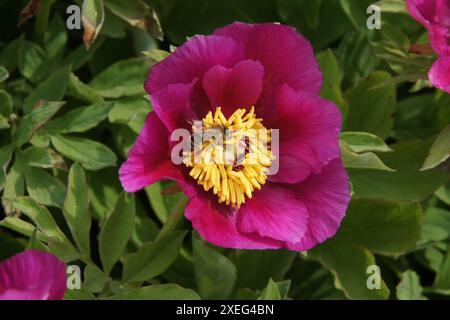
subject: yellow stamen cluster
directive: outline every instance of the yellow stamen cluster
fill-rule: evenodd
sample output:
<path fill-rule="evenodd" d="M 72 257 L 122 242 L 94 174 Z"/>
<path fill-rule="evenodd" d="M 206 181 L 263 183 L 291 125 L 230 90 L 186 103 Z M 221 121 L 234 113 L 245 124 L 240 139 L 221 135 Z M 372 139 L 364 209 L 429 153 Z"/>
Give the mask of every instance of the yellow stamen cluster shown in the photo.
<path fill-rule="evenodd" d="M 197 180 L 198 184 L 203 186 L 205 191 L 212 190 L 217 197 L 219 202 L 238 208 L 245 202 L 246 198 L 251 198 L 254 190 L 260 188 L 266 181 L 268 168 L 270 167 L 273 156 L 268 145 L 270 141 L 270 131 L 263 126 L 262 119 L 256 117 L 253 106 L 249 112 L 244 109 L 237 109 L 227 120 L 220 107 L 215 110 L 214 114 L 210 111 L 201 122 L 200 126 L 193 125 L 192 132 L 193 137 L 202 135 L 198 146 L 193 145 L 193 150 L 183 153 L 183 162 L 187 167 L 191 167 L 190 176 Z M 217 135 L 208 133 L 211 131 L 219 132 L 221 139 L 217 139 Z"/>

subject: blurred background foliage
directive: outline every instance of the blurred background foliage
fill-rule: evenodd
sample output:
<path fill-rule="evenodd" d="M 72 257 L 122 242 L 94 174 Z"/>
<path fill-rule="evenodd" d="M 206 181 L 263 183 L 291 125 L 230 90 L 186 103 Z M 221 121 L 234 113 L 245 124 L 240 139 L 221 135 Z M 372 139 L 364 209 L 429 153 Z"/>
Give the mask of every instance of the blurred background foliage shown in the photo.
<path fill-rule="evenodd" d="M 431 87 L 425 77 L 434 57 L 410 53 L 410 45 L 428 43 L 426 31 L 408 16 L 403 0 L 385 0 L 377 3 L 382 9 L 382 30 L 370 30 L 366 27 L 368 0 L 79 0 L 1 0 L 0 5 L 0 189 L 2 205 L 0 211 L 0 261 L 28 247 L 52 252 L 69 264 L 78 264 L 83 270 L 83 289 L 67 291 L 66 299 L 176 299 L 446 299 L 450 294 L 450 186 L 449 182 L 450 96 Z M 227 250 L 209 245 L 193 232 L 188 221 L 181 218 L 186 201 L 170 182 L 157 183 L 134 195 L 122 193 L 117 172 L 151 108 L 143 83 L 151 66 L 195 34 L 205 34 L 234 21 L 257 22 L 279 22 L 293 26 L 311 41 L 324 75 L 324 85 L 321 95 L 339 105 L 344 119 L 341 147 L 345 165 L 351 177 L 353 198 L 342 227 L 334 238 L 308 252 Z M 83 30 L 66 29 L 67 9 L 73 3 L 83 7 Z M 379 289 L 369 291 L 367 284 L 373 263 L 380 267 L 382 278 Z"/>

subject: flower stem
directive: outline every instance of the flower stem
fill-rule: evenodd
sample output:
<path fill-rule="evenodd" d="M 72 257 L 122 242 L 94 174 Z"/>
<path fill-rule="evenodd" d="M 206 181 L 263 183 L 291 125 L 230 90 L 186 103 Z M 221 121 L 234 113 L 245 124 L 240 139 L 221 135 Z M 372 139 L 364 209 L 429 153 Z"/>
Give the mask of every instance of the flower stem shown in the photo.
<path fill-rule="evenodd" d="M 55 0 L 42 0 L 36 19 L 35 23 L 34 32 L 34 37 L 35 41 L 43 45 L 46 30 L 48 25 L 51 7 Z"/>
<path fill-rule="evenodd" d="M 169 232 L 174 230 L 176 227 L 181 218 L 183 217 L 184 211 L 189 199 L 184 195 L 182 197 L 173 209 L 167 219 L 157 236 L 155 240 L 157 240 Z"/>

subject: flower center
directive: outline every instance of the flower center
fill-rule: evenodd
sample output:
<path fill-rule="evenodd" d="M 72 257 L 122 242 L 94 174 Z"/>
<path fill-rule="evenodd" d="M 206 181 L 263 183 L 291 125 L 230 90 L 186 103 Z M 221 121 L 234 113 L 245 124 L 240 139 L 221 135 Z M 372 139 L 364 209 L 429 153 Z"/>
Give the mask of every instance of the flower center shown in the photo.
<path fill-rule="evenodd" d="M 183 152 L 183 162 L 187 167 L 191 167 L 190 176 L 197 180 L 198 184 L 203 186 L 205 191 L 212 190 L 217 197 L 219 202 L 238 208 L 245 202 L 246 198 L 251 198 L 254 190 L 259 189 L 266 181 L 268 170 L 274 157 L 268 145 L 271 139 L 270 132 L 262 125 L 262 119 L 256 117 L 253 106 L 249 112 L 244 109 L 238 109 L 227 119 L 222 112 L 219 106 L 214 113 L 210 112 L 200 121 L 196 121 L 192 127 L 191 144 L 191 151 Z"/>

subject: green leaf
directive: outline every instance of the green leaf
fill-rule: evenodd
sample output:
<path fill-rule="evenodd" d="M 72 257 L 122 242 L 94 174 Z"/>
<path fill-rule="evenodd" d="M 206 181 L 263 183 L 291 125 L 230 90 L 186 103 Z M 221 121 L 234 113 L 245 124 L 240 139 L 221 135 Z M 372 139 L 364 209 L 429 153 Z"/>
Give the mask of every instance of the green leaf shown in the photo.
<path fill-rule="evenodd" d="M 447 182 L 449 178 L 449 174 L 439 170 L 437 168 L 423 172 L 419 171 L 423 163 L 431 144 L 431 141 L 411 140 L 389 146 L 395 151 L 386 153 L 379 154 L 380 159 L 390 168 L 394 169 L 395 172 L 361 169 L 348 169 L 355 194 L 358 197 L 383 199 L 392 200 L 423 200 L 435 192 L 439 187 Z"/>
<path fill-rule="evenodd" d="M 447 160 L 450 156 L 450 125 L 448 125 L 438 136 L 430 149 L 428 157 L 426 158 L 421 170 L 426 170 L 431 169 L 437 166 Z"/>
<path fill-rule="evenodd" d="M 102 28 L 100 34 L 108 37 L 117 39 L 121 39 L 125 38 L 128 27 L 128 26 L 126 22 L 115 15 L 107 8 L 105 8 L 105 20 Z"/>
<path fill-rule="evenodd" d="M 291 280 L 283 280 L 285 281 L 278 282 L 276 283 L 278 287 L 282 301 L 283 300 L 288 298 L 288 294 L 291 286 Z"/>
<path fill-rule="evenodd" d="M 59 110 L 64 103 L 62 102 L 44 102 L 42 105 L 38 106 L 32 110 L 29 114 L 25 115 L 20 122 L 18 127 L 13 137 L 14 144 L 19 147 L 29 141 L 36 132 L 39 129 L 52 118 L 55 113 Z"/>
<path fill-rule="evenodd" d="M 68 38 L 66 26 L 63 20 L 59 14 L 55 14 L 48 27 L 45 33 L 44 40 L 44 48 L 46 52 L 51 63 L 57 63 L 62 57 L 64 53 L 66 46 Z"/>
<path fill-rule="evenodd" d="M 6 46 L 2 48 L 2 50 L 0 53 L 0 65 L 7 69 L 10 73 L 14 72 L 17 67 L 18 61 L 18 54 L 20 45 L 23 38 L 21 37 L 14 40 L 13 40 L 6 44 Z"/>
<path fill-rule="evenodd" d="M 450 238 L 450 213 L 446 210 L 429 206 L 424 213 L 424 219 L 423 223 L 421 239 L 421 243 L 433 242 L 442 241 L 446 240 Z"/>
<path fill-rule="evenodd" d="M 187 232 L 185 231 L 174 231 L 166 234 L 155 241 L 147 243 L 140 247 L 137 252 L 129 255 L 125 259 L 124 263 L 123 282 L 136 282 L 149 280 L 164 272 L 175 260 L 180 250 L 184 238 Z"/>
<path fill-rule="evenodd" d="M 44 170 L 37 168 L 30 167 L 25 170 L 25 177 L 26 185 L 29 196 L 35 200 L 39 203 L 48 206 L 52 206 L 56 207 L 61 208 L 63 205 L 65 194 L 65 188 L 64 184 L 52 175 L 48 173 Z"/>
<path fill-rule="evenodd" d="M 2 129 L 6 129 L 10 127 L 9 122 L 9 120 L 7 118 L 0 114 L 0 130 Z"/>
<path fill-rule="evenodd" d="M 0 107 L 1 105 L 0 111 L 0 115 L 2 115 L 6 118 L 10 116 L 10 115 L 13 111 L 13 101 L 10 95 L 6 92 L 2 90 L 0 90 Z"/>
<path fill-rule="evenodd" d="M 302 33 L 305 37 L 311 41 L 315 49 L 327 48 L 343 37 L 347 32 L 351 31 L 352 26 L 342 9 L 339 0 L 321 0 L 317 1 L 303 0 L 279 0 L 275 2 L 277 11 L 283 23 L 293 26 Z M 278 18 L 274 18 L 265 20 L 266 21 L 274 21 Z M 269 1 L 265 2 L 270 6 L 273 2 Z M 320 23 L 325 20 L 328 23 Z"/>
<path fill-rule="evenodd" d="M 48 252 L 48 248 L 41 242 L 39 241 L 38 237 L 38 233 L 36 228 L 34 228 L 34 230 L 29 240 L 28 244 L 27 249 L 32 249 L 41 251 L 46 252 Z"/>
<path fill-rule="evenodd" d="M 93 89 L 89 86 L 84 83 L 75 75 L 71 72 L 70 76 L 66 94 L 71 97 L 87 103 L 92 103 L 103 102 L 103 98 Z"/>
<path fill-rule="evenodd" d="M 236 250 L 230 257 L 237 269 L 237 281 L 236 286 L 240 288 L 263 289 L 267 284 L 269 280 L 280 281 L 284 279 L 286 274 L 291 267 L 294 260 L 297 255 L 293 252 L 285 250 Z"/>
<path fill-rule="evenodd" d="M 126 1 L 116 0 L 105 0 L 104 2 L 110 11 L 130 24 L 130 25 L 138 27 L 147 31 L 151 35 L 162 40 L 163 34 L 160 23 L 158 17 L 152 8 L 147 5 L 144 1 L 140 0 L 130 0 Z"/>
<path fill-rule="evenodd" d="M 12 155 L 13 151 L 11 146 L 5 146 L 0 148 L 0 191 L 2 190 L 6 182 L 6 169 L 9 164 L 12 157 Z"/>
<path fill-rule="evenodd" d="M 351 150 L 357 153 L 371 152 L 389 152 L 393 150 L 388 146 L 386 144 L 383 140 L 375 135 L 369 133 L 363 132 L 342 132 L 339 138 L 343 141 L 349 146 Z"/>
<path fill-rule="evenodd" d="M 100 36 L 91 47 L 90 49 L 86 49 L 84 45 L 81 45 L 69 53 L 63 62 L 64 65 L 72 65 L 72 71 L 76 71 L 82 67 L 91 60 L 95 53 L 96 53 L 97 49 L 101 47 L 105 39 Z"/>
<path fill-rule="evenodd" d="M 435 194 L 437 198 L 448 205 L 450 205 L 450 182 L 446 183 L 448 184 L 442 186 L 437 190 Z"/>
<path fill-rule="evenodd" d="M 103 221 L 109 213 L 113 211 L 117 199 L 122 189 L 119 180 L 117 168 L 109 168 L 98 171 L 94 171 L 88 172 L 88 179 L 89 197 L 91 205 L 91 212 L 93 217 L 97 220 Z"/>
<path fill-rule="evenodd" d="M 447 250 L 447 252 L 441 264 L 433 285 L 434 288 L 441 289 L 450 289 L 450 250 Z"/>
<path fill-rule="evenodd" d="M 50 145 L 50 137 L 48 132 L 44 129 L 39 129 L 35 134 L 30 140 L 30 143 L 34 146 L 40 148 L 48 148 Z"/>
<path fill-rule="evenodd" d="M 403 0 L 381 0 L 377 2 L 376 1 L 375 5 L 379 6 L 381 10 L 381 12 L 392 13 L 403 13 L 408 14 L 408 12 L 405 5 L 405 1 Z"/>
<path fill-rule="evenodd" d="M 158 49 L 153 49 L 145 51 L 144 50 L 143 54 L 157 62 L 159 62 L 170 56 L 170 52 Z"/>
<path fill-rule="evenodd" d="M 374 200 L 358 199 L 351 202 L 341 226 L 336 235 L 308 252 L 308 258 L 317 260 L 333 273 L 336 279 L 336 287 L 344 291 L 347 297 L 351 299 L 387 299 L 390 292 L 382 280 L 379 288 L 369 289 L 367 283 L 370 275 L 368 267 L 376 264 L 372 252 L 387 255 L 395 255 L 403 253 L 414 248 L 419 238 L 422 215 L 420 205 L 416 203 L 397 203 Z"/>
<path fill-rule="evenodd" d="M 63 213 L 75 241 L 81 253 L 86 257 L 90 257 L 90 237 L 91 217 L 89 211 L 88 188 L 85 173 L 79 164 L 75 163 L 71 168 L 69 172 L 67 194 L 64 201 L 63 209 Z"/>
<path fill-rule="evenodd" d="M 18 66 L 19 70 L 23 76 L 32 81 L 35 81 L 42 77 L 45 69 L 45 62 L 47 58 L 46 53 L 43 48 L 36 44 L 27 40 L 23 37 L 19 41 L 18 56 Z"/>
<path fill-rule="evenodd" d="M 103 25 L 105 17 L 103 2 L 100 0 L 84 0 L 82 6 L 82 23 L 84 31 L 83 38 L 84 43 L 86 48 L 90 48 L 93 43 L 97 37 Z"/>
<path fill-rule="evenodd" d="M 433 94 L 423 94 L 406 97 L 399 102 L 395 115 L 395 120 L 394 129 L 392 133 L 395 139 L 400 140 L 419 138 L 425 139 L 439 132 L 439 127 L 437 129 L 435 117 L 437 107 L 436 106 L 435 98 Z"/>
<path fill-rule="evenodd" d="M 198 289 L 200 296 L 204 299 L 228 299 L 232 294 L 235 284 L 237 276 L 236 268 L 232 262 L 226 257 L 210 248 L 199 236 L 195 235 L 193 238 L 193 251 L 195 276 Z"/>
<path fill-rule="evenodd" d="M 29 95 L 25 100 L 23 106 L 25 113 L 29 113 L 33 108 L 36 104 L 42 100 L 47 101 L 60 101 L 63 99 L 69 80 L 71 66 L 66 66 L 57 71 L 51 75 L 44 81 L 39 84 Z"/>
<path fill-rule="evenodd" d="M 34 222 L 39 229 L 46 237 L 50 238 L 54 238 L 55 240 L 65 244 L 69 247 L 75 250 L 70 243 L 65 234 L 61 231 L 50 212 L 43 206 L 39 205 L 36 201 L 29 197 L 18 197 L 14 202 L 15 207 L 22 212 Z"/>
<path fill-rule="evenodd" d="M 105 286 L 108 280 L 108 277 L 104 274 L 102 270 L 95 265 L 93 264 L 88 264 L 84 270 L 84 285 L 90 292 L 97 293 L 101 292 Z"/>
<path fill-rule="evenodd" d="M 80 289 L 66 290 L 64 297 L 64 300 L 94 300 L 96 299 L 94 295 L 86 289 L 84 288 L 82 288 Z"/>
<path fill-rule="evenodd" d="M 73 245 L 67 242 L 62 242 L 57 240 L 51 239 L 48 243 L 48 246 L 49 252 L 53 254 L 66 263 L 74 262 L 75 261 L 80 259 L 81 258 L 78 252 L 73 246 Z"/>
<path fill-rule="evenodd" d="M 9 78 L 9 74 L 8 70 L 4 68 L 4 67 L 0 65 L 0 83 L 1 83 L 7 79 Z"/>
<path fill-rule="evenodd" d="M 150 103 L 146 100 L 141 97 L 132 97 L 128 98 L 122 99 L 116 101 L 116 103 L 111 111 L 108 116 L 109 121 L 113 123 L 118 123 L 128 125 L 135 133 L 139 133 L 143 127 L 146 118 L 149 112 L 153 111 L 152 110 Z"/>
<path fill-rule="evenodd" d="M 92 88 L 96 90 L 100 95 L 106 98 L 119 98 L 125 96 L 133 96 L 146 94 L 143 85 L 152 63 L 149 59 L 136 58 L 117 62 L 109 67 L 92 80 L 90 84 Z"/>
<path fill-rule="evenodd" d="M 135 247 L 139 248 L 148 242 L 155 240 L 160 230 L 158 224 L 148 215 L 148 211 L 147 207 L 144 207 L 141 202 L 137 203 L 135 223 L 135 228 L 132 235 L 131 240 Z"/>
<path fill-rule="evenodd" d="M 163 223 L 166 221 L 169 215 L 162 193 L 162 186 L 161 182 L 158 182 L 153 184 L 146 187 L 145 191 L 150 201 L 150 204 L 152 208 L 159 220 Z"/>
<path fill-rule="evenodd" d="M 56 168 L 61 169 L 65 168 L 65 163 L 62 157 L 58 154 L 51 148 L 44 148 L 31 146 L 26 149 L 23 153 L 26 163 L 30 166 L 42 168 Z"/>
<path fill-rule="evenodd" d="M 345 119 L 348 113 L 348 102 L 344 99 L 342 91 L 341 92 L 342 74 L 338 62 L 332 51 L 329 49 L 317 56 L 318 62 L 324 78 L 321 93 L 320 92 L 321 97 L 325 99 L 330 100 L 336 104 L 339 108 L 342 114 L 342 118 Z"/>
<path fill-rule="evenodd" d="M 86 170 L 99 170 L 111 166 L 115 166 L 117 159 L 115 153 L 110 149 L 104 145 L 94 141 L 76 137 L 72 137 L 61 135 L 56 136 L 52 136 L 51 141 L 56 150 L 62 154 L 76 162 L 80 163 Z"/>
<path fill-rule="evenodd" d="M 175 284 L 160 284 L 140 288 L 129 292 L 120 293 L 106 298 L 108 299 L 115 300 L 200 300 L 200 297 L 192 290 L 183 288 Z"/>
<path fill-rule="evenodd" d="M 399 300 L 422 300 L 427 299 L 422 295 L 423 290 L 420 284 L 420 279 L 416 272 L 408 270 L 401 275 L 401 280 L 399 284 L 396 289 L 396 295 Z"/>
<path fill-rule="evenodd" d="M 20 157 L 20 153 L 16 153 L 16 158 L 19 157 L 15 162 L 9 171 L 6 177 L 6 182 L 4 185 L 4 189 L 2 197 L 2 203 L 5 213 L 10 214 L 14 212 L 13 203 L 10 201 L 24 194 L 24 185 L 23 164 Z"/>
<path fill-rule="evenodd" d="M 84 132 L 96 126 L 107 117 L 114 104 L 109 102 L 101 102 L 85 107 L 77 108 L 67 113 L 66 114 L 47 123 L 46 128 L 50 131 L 56 133 L 63 133 Z"/>
<path fill-rule="evenodd" d="M 114 210 L 107 219 L 101 229 L 99 241 L 99 245 L 100 257 L 103 264 L 103 268 L 106 274 L 110 273 L 114 265 L 120 258 L 129 240 L 134 228 L 135 206 L 134 196 L 129 194 L 122 193 L 118 199 Z"/>
<path fill-rule="evenodd" d="M 368 17 L 366 13 L 368 7 L 372 4 L 372 0 L 360 0 L 356 1 L 350 0 L 341 0 L 340 3 L 344 11 L 347 15 L 350 20 L 353 24 L 356 30 L 368 33 L 372 31 L 366 27 L 366 22 Z"/>
<path fill-rule="evenodd" d="M 371 152 L 368 152 L 360 154 L 353 152 L 352 148 L 344 142 L 342 140 L 340 143 L 341 155 L 343 162 L 345 168 L 368 169 L 379 170 L 392 171 L 396 171 L 386 166 L 380 159 L 379 159 L 377 155 Z"/>
<path fill-rule="evenodd" d="M 359 81 L 367 77 L 374 71 L 375 71 L 380 64 L 380 60 L 376 55 L 374 50 L 366 34 L 356 31 L 348 32 L 348 30 L 340 43 L 338 48 L 336 51 L 336 55 L 342 70 L 344 70 L 343 86 L 347 87 L 355 85 Z M 357 129 L 351 131 L 366 131 Z M 339 3 L 339 1 L 334 1 Z"/>
<path fill-rule="evenodd" d="M 9 217 L 7 217 L 0 221 L 0 226 L 14 231 L 18 233 L 28 237 L 32 237 L 35 232 L 36 228 L 35 226 L 19 218 Z M 37 237 L 40 241 L 49 242 L 51 238 L 47 236 L 40 231 L 38 231 L 37 233 Z"/>
<path fill-rule="evenodd" d="M 378 136 L 383 140 L 387 137 L 393 126 L 393 120 L 392 115 L 396 108 L 396 91 L 395 84 L 388 85 L 377 89 L 370 89 L 378 84 L 391 78 L 387 72 L 374 72 L 366 79 L 361 80 L 356 86 L 345 93 L 345 97 L 349 103 L 349 113 L 344 125 L 344 131 L 359 131 L 371 133 Z"/>
<path fill-rule="evenodd" d="M 258 298 L 258 300 L 281 300 L 281 296 L 278 285 L 271 279 L 269 279 L 269 281 L 266 287 L 262 292 Z"/>

